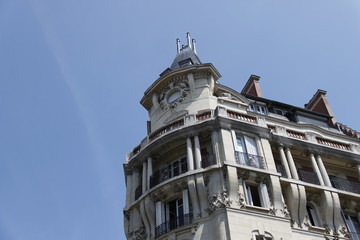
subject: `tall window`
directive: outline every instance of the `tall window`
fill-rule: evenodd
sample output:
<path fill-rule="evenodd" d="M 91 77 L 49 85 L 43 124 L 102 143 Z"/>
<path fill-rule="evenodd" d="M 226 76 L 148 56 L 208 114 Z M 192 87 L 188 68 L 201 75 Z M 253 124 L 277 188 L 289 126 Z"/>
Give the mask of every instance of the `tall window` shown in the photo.
<path fill-rule="evenodd" d="M 235 152 L 235 156 L 237 163 L 258 168 L 264 169 L 264 166 L 262 158 L 259 154 L 257 146 L 255 139 L 245 135 L 237 135 L 233 130 L 232 133 L 234 142 Z"/>
<path fill-rule="evenodd" d="M 320 227 L 321 226 L 316 209 L 312 204 L 307 204 L 306 208 L 307 210 L 307 214 L 309 218 L 309 220 L 312 226 L 316 226 Z"/>
<path fill-rule="evenodd" d="M 266 184 L 260 183 L 262 184 L 258 184 L 246 183 L 245 186 L 247 204 L 252 206 L 256 206 L 266 208 L 270 208 L 271 205 L 270 200 L 268 193 Z"/>
<path fill-rule="evenodd" d="M 156 232 L 156 237 L 160 236 L 177 228 L 190 224 L 192 220 L 192 216 L 189 210 L 188 190 L 183 190 L 181 197 L 175 199 L 167 202 L 158 201 L 155 205 L 156 209 L 156 227 L 155 234 Z"/>
<path fill-rule="evenodd" d="M 358 218 L 354 216 L 346 215 L 345 216 L 346 223 L 347 225 L 352 239 L 356 240 L 360 240 L 360 224 Z"/>

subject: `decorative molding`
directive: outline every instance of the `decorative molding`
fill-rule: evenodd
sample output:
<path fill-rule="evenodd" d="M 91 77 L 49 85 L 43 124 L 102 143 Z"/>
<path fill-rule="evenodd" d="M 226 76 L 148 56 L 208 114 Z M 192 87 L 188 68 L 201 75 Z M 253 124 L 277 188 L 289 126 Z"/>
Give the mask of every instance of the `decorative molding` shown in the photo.
<path fill-rule="evenodd" d="M 283 216 L 287 218 L 291 218 L 290 212 L 288 210 L 287 206 L 283 201 L 283 209 L 280 209 L 280 211 L 283 215 Z"/>
<path fill-rule="evenodd" d="M 237 203 L 240 207 L 241 208 L 245 208 L 246 206 L 246 200 L 244 195 L 241 191 L 239 186 L 238 192 L 238 196 Z"/>
<path fill-rule="evenodd" d="M 238 169 L 237 171 L 238 175 L 238 177 L 244 180 L 247 180 L 248 179 L 250 175 L 250 171 L 242 169 Z"/>
<path fill-rule="evenodd" d="M 127 235 L 127 239 L 132 240 L 143 240 L 147 238 L 147 233 L 146 235 L 145 227 L 143 226 L 141 226 L 132 231 Z"/>
<path fill-rule="evenodd" d="M 197 72 L 193 74 L 194 78 L 194 80 L 201 79 L 201 78 L 205 78 L 207 79 L 211 74 L 208 72 L 202 71 L 204 72 Z"/>
<path fill-rule="evenodd" d="M 277 209 L 273 206 L 271 205 L 270 209 L 269 210 L 269 214 L 271 215 L 276 216 Z"/>
<path fill-rule="evenodd" d="M 350 238 L 350 235 L 347 228 L 343 225 L 341 225 L 341 227 L 339 231 L 344 237 L 349 238 Z"/>
<path fill-rule="evenodd" d="M 223 191 L 223 192 L 216 193 L 209 197 L 208 200 L 209 207 L 205 210 L 210 214 L 215 211 L 222 208 L 230 207 L 230 204 L 233 202 L 228 198 L 228 194 L 227 191 Z"/>
<path fill-rule="evenodd" d="M 157 100 L 160 106 L 163 110 L 171 109 L 175 109 L 179 103 L 181 103 L 186 97 L 189 94 L 190 90 L 188 80 L 186 77 L 182 77 L 177 79 L 173 79 L 170 83 L 159 92 L 157 94 Z M 172 94 L 178 92 L 179 92 L 179 96 L 175 99 L 169 103 L 168 99 Z"/>

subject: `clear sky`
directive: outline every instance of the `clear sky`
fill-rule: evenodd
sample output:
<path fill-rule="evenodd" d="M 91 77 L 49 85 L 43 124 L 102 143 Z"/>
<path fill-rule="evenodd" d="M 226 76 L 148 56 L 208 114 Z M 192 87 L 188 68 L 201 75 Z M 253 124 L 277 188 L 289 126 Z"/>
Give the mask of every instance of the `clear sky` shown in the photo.
<path fill-rule="evenodd" d="M 197 40 L 198 55 L 203 62 L 212 62 L 222 75 L 219 82 L 240 91 L 251 74 L 259 75 L 264 97 L 301 107 L 310 100 L 317 89 L 327 90 L 327 97 L 338 121 L 360 131 L 359 110 L 360 64 L 360 0 L 304 0 L 300 1 L 284 0 L 187 1 L 64 0 L 59 1 L 39 0 L 0 0 L 0 240 L 115 240 L 124 239 L 122 210 L 124 206 L 125 189 L 122 165 L 126 156 L 146 135 L 147 112 L 139 103 L 145 90 L 171 63 L 176 54 L 175 40 L 178 36 L 185 45 L 187 31 Z"/>

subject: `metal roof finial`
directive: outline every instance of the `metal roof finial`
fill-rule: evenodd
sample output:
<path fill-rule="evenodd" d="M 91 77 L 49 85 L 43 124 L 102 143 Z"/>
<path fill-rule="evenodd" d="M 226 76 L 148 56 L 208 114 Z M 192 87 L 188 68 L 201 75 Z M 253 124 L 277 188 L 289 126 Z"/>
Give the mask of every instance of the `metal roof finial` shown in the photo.
<path fill-rule="evenodd" d="M 191 33 L 187 32 L 187 43 L 189 48 L 192 48 L 191 43 L 191 39 L 190 41 L 191 36 L 190 38 L 190 34 Z"/>
<path fill-rule="evenodd" d="M 180 39 L 178 38 L 176 39 L 177 49 L 177 53 L 180 53 Z"/>
<path fill-rule="evenodd" d="M 196 40 L 194 39 L 192 39 L 192 47 L 195 54 L 197 54 L 196 49 Z"/>

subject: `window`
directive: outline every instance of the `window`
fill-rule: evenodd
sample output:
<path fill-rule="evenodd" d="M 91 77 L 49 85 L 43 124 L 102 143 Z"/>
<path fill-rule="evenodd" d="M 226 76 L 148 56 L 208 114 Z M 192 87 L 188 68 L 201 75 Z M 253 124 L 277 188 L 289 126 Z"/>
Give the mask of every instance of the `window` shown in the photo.
<path fill-rule="evenodd" d="M 232 132 L 234 141 L 235 153 L 236 162 L 239 164 L 244 165 L 250 166 L 258 168 L 264 169 L 264 166 L 262 158 L 259 154 L 258 152 L 257 145 L 255 139 L 244 135 L 242 136 L 238 136 L 233 130 Z"/>
<path fill-rule="evenodd" d="M 244 188 L 246 193 L 246 197 L 247 203 L 248 205 L 266 208 L 270 208 L 271 205 L 269 196 L 266 184 L 261 183 L 257 185 L 252 183 L 246 183 Z"/>
<path fill-rule="evenodd" d="M 267 232 L 263 233 L 265 234 L 260 234 L 259 231 L 255 230 L 257 231 L 253 231 L 252 234 L 252 240 L 273 240 L 273 238 L 271 234 Z"/>
<path fill-rule="evenodd" d="M 187 189 L 182 191 L 182 196 L 168 202 L 164 202 L 160 201 L 156 202 L 155 206 L 156 210 L 156 228 L 155 233 L 156 237 L 158 237 L 177 228 L 188 225 L 192 222 L 192 215 L 189 211 L 190 207 L 189 208 L 188 191 Z"/>
<path fill-rule="evenodd" d="M 312 204 L 308 204 L 306 207 L 307 210 L 307 214 L 310 222 L 312 226 L 316 226 L 321 227 L 321 225 L 317 214 L 316 209 Z"/>
<path fill-rule="evenodd" d="M 347 225 L 352 239 L 356 240 L 360 240 L 360 224 L 358 218 L 354 216 L 346 215 L 345 216 L 345 220 Z"/>
<path fill-rule="evenodd" d="M 265 106 L 254 104 L 250 104 L 248 110 L 252 112 L 257 112 L 257 113 L 266 115 L 267 114 L 267 110 Z"/>
<path fill-rule="evenodd" d="M 166 166 L 154 172 L 153 174 L 150 178 L 150 186 L 153 187 L 161 183 L 162 182 L 179 175 L 187 172 L 188 170 L 187 163 L 187 159 L 188 158 L 184 157 L 179 160 L 177 160 Z"/>

